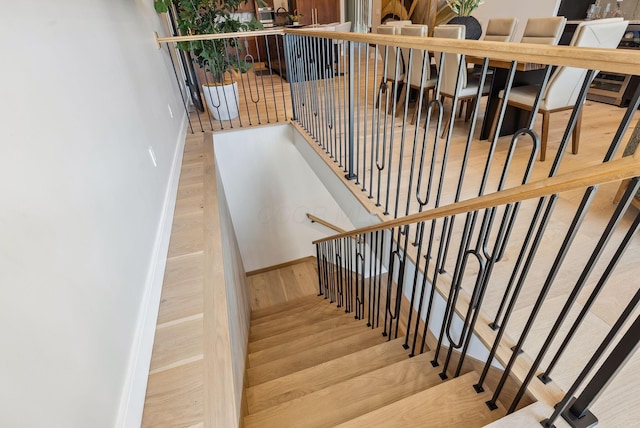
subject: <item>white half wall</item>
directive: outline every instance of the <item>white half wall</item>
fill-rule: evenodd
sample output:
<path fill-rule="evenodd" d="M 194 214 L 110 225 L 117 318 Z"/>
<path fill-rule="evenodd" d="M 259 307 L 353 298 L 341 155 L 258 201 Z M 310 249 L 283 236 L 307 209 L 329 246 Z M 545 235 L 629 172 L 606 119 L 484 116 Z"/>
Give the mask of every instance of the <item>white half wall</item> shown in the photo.
<path fill-rule="evenodd" d="M 217 168 L 216 170 L 218 208 L 224 264 L 224 271 L 229 323 L 229 336 L 231 348 L 231 361 L 232 367 L 235 405 L 237 426 L 242 426 L 242 397 L 244 389 L 244 381 L 246 357 L 248 353 L 248 344 L 251 312 L 246 281 L 246 274 L 240 252 L 222 182 Z"/>
<path fill-rule="evenodd" d="M 298 151 L 293 143 L 293 129 L 291 125 L 285 124 L 224 133 L 217 133 L 214 137 L 214 148 L 218 171 L 224 184 L 225 192 L 244 265 L 247 272 L 264 268 L 316 254 L 312 241 L 333 234 L 331 230 L 317 224 L 313 224 L 306 218 L 306 213 L 311 213 L 343 229 L 350 230 L 354 228 L 351 222 Z"/>
<path fill-rule="evenodd" d="M 139 426 L 169 235 L 179 168 L 185 126 L 182 105 L 166 50 L 158 50 L 152 33 L 163 28 L 150 0 L 114 1 L 104 0 L 61 0 L 54 2 L 12 2 L 4 4 L 0 24 L 4 58 L 0 83 L 0 263 L 0 336 L 3 340 L 0 355 L 0 427 L 88 427 Z M 157 165 L 151 161 L 150 150 L 154 151 Z"/>

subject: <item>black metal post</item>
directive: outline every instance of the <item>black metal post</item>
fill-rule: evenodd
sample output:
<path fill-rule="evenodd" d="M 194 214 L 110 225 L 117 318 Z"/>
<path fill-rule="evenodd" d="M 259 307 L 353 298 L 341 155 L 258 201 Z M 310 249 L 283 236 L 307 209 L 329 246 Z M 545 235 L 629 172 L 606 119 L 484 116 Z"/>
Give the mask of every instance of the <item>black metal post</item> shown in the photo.
<path fill-rule="evenodd" d="M 569 409 L 563 413 L 563 418 L 568 421 L 572 427 L 580 428 L 592 426 L 586 423 L 593 418 L 597 423 L 597 418 L 588 410 L 592 405 L 611 382 L 626 363 L 630 357 L 634 354 L 640 344 L 640 335 L 637 334 L 640 328 L 640 316 L 638 316 L 608 357 L 584 389 L 580 395 Z"/>
<path fill-rule="evenodd" d="M 354 122 L 355 100 L 354 91 L 355 85 L 354 78 L 355 80 L 354 51 L 354 42 L 348 42 L 349 46 L 349 77 L 348 100 L 349 105 L 348 118 L 349 123 L 348 136 L 348 159 L 347 163 L 348 172 L 345 177 L 350 180 L 357 178 L 354 172 Z"/>

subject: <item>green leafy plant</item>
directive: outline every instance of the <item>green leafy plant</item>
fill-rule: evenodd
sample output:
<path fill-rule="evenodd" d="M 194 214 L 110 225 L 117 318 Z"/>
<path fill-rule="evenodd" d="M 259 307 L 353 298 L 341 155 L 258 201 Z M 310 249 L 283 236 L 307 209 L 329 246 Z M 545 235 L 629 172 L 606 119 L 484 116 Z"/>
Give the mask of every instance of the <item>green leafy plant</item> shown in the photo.
<path fill-rule="evenodd" d="M 446 0 L 447 4 L 452 11 L 457 15 L 462 16 L 467 16 L 471 14 L 478 6 L 485 2 L 482 0 Z"/>
<path fill-rule="evenodd" d="M 288 14 L 289 19 L 293 22 L 299 22 L 300 18 L 304 17 L 304 15 L 302 14 L 298 14 L 297 9 L 293 11 L 293 14 L 289 15 Z"/>
<path fill-rule="evenodd" d="M 217 34 L 256 30 L 263 28 L 262 24 L 254 18 L 251 22 L 244 23 L 233 16 L 247 0 L 154 0 L 155 10 L 159 13 L 165 13 L 174 5 L 177 12 L 176 21 L 181 34 L 186 35 Z M 244 60 L 241 54 L 243 47 L 237 38 L 227 38 L 210 40 L 179 42 L 178 47 L 182 50 L 192 52 L 197 63 L 206 70 L 210 71 L 214 81 L 218 83 L 224 82 L 226 74 L 233 70 L 240 72 L 246 72 L 251 68 L 251 64 Z"/>

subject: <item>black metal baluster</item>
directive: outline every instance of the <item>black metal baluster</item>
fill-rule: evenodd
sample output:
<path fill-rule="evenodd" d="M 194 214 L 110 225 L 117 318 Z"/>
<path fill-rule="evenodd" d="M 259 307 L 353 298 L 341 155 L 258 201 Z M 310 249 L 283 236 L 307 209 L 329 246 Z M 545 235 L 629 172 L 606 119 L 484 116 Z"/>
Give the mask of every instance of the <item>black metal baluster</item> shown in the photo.
<path fill-rule="evenodd" d="M 538 314 L 561 266 L 575 237 L 595 194 L 595 187 L 589 187 L 586 192 L 574 217 L 559 251 L 555 259 L 552 267 L 541 290 L 519 339 L 517 345 L 513 348 L 513 353 L 496 389 L 491 399 L 487 404 L 491 408 L 494 406 L 509 375 L 523 345 Z M 557 200 L 557 196 L 553 201 Z"/>
<path fill-rule="evenodd" d="M 573 398 L 577 390 L 582 384 L 613 341 L 629 318 L 637 308 L 640 301 L 640 290 L 638 290 L 628 304 L 598 348 L 565 395 L 562 401 L 555 406 L 554 413 L 547 419 L 541 421 L 541 425 L 547 428 L 552 428 L 556 419 L 561 415 L 566 419 L 573 421 L 577 427 L 593 426 L 597 421 L 593 415 L 587 413 L 591 403 L 595 400 L 626 362 L 627 358 L 633 354 L 638 344 L 638 337 L 637 333 L 640 329 L 640 317 L 636 318 L 635 322 L 630 326 L 625 335 L 616 348 L 610 354 L 608 359 L 601 367 L 597 375 L 593 377 L 589 385 L 585 388 L 580 402 Z M 572 409 L 566 409 L 571 405 Z"/>
<path fill-rule="evenodd" d="M 559 359 L 570 342 L 609 278 L 622 255 L 628 246 L 637 230 L 640 219 L 640 214 L 635 220 L 600 278 L 566 336 L 553 358 L 548 367 L 538 378 L 545 384 L 551 381 L 550 374 L 555 367 Z M 624 206 L 625 212 L 628 207 L 630 202 L 640 187 L 640 183 L 637 178 L 629 186 L 619 204 Z"/>

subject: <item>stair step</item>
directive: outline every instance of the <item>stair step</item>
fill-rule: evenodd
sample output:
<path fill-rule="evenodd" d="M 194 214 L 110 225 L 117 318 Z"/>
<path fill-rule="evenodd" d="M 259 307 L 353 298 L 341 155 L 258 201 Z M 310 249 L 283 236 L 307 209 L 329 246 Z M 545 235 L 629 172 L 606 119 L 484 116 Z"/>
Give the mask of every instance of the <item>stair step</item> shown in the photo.
<path fill-rule="evenodd" d="M 287 315 L 258 325 L 252 325 L 250 329 L 249 341 L 257 341 L 292 329 L 328 319 L 345 315 L 344 309 L 328 304 L 315 306 L 313 310 L 301 313 Z"/>
<path fill-rule="evenodd" d="M 333 385 L 300 398 L 295 399 L 245 417 L 245 428 L 258 427 L 322 427 L 333 426 L 372 411 L 441 383 L 437 370 L 431 368 L 429 362 L 433 357 L 433 353 L 429 352 L 382 368 Z M 358 427 L 369 426 L 361 423 Z"/>
<path fill-rule="evenodd" d="M 328 320 L 322 323 L 326 330 L 317 333 L 309 334 L 307 328 L 291 330 L 290 331 L 277 336 L 282 342 L 265 349 L 250 353 L 248 356 L 248 367 L 255 367 L 279 359 L 287 357 L 294 354 L 360 333 L 366 330 L 366 321 L 362 320 L 355 320 L 352 314 L 348 314 L 341 317 Z"/>
<path fill-rule="evenodd" d="M 384 342 L 387 339 L 381 335 L 382 330 L 378 328 L 374 330 L 367 329 L 361 333 L 311 349 L 255 367 L 251 367 L 247 369 L 247 380 L 248 386 L 254 386 L 325 362 L 337 358 L 371 347 Z"/>
<path fill-rule="evenodd" d="M 553 407 L 545 403 L 538 401 L 498 420 L 485 426 L 487 428 L 510 428 L 514 427 L 523 428 L 540 428 L 540 422 L 550 417 L 554 411 Z M 570 426 L 561 416 L 554 422 L 555 428 L 569 428 Z"/>
<path fill-rule="evenodd" d="M 457 378 L 452 379 L 435 387 L 417 393 L 411 396 L 375 410 L 339 425 L 340 428 L 383 427 L 421 427 L 456 428 L 463 427 L 468 428 L 481 427 L 504 416 L 506 411 L 500 404 L 495 411 L 489 410 L 485 403 L 491 398 L 492 393 L 488 390 L 478 395 L 473 388 L 473 384 L 477 383 L 479 376 L 473 372 Z"/>
<path fill-rule="evenodd" d="M 353 314 L 345 314 L 345 315 L 327 320 L 313 323 L 309 325 L 291 329 L 285 332 L 256 341 L 250 342 L 248 350 L 249 354 L 254 353 L 276 346 L 294 341 L 300 338 L 326 332 L 331 329 L 342 328 L 342 326 L 352 325 L 352 330 L 354 323 L 358 325 L 362 332 L 363 326 L 359 321 L 354 319 Z"/>
<path fill-rule="evenodd" d="M 330 386 L 403 360 L 408 359 L 408 351 L 402 347 L 404 339 L 400 338 L 332 360 L 250 388 L 246 388 L 246 396 L 249 414 L 253 414 L 284 402 L 298 398 Z"/>
<path fill-rule="evenodd" d="M 329 304 L 329 300 L 324 298 L 324 296 L 310 295 L 284 303 L 266 308 L 252 311 L 251 318 L 251 325 L 257 325 L 271 320 L 280 316 L 284 316 L 286 314 L 300 313 L 310 309 L 317 305 L 325 304 Z"/>

